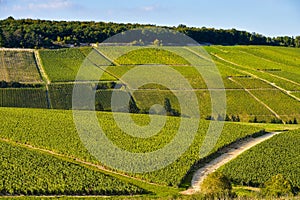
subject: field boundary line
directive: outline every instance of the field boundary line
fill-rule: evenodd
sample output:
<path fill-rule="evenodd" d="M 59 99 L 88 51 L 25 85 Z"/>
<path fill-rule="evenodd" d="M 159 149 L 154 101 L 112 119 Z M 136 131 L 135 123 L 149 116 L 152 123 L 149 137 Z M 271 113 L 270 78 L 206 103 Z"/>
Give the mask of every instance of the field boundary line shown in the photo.
<path fill-rule="evenodd" d="M 34 50 L 33 53 L 34 51 L 34 56 L 37 66 L 37 67 L 42 78 L 42 79 L 46 81 L 46 86 L 45 84 L 46 90 L 46 98 L 48 109 L 51 109 L 52 107 L 51 100 L 50 96 L 49 87 L 48 85 L 52 83 L 51 82 L 43 67 L 40 56 L 38 50 Z"/>
<path fill-rule="evenodd" d="M 92 48 L 95 49 L 97 53 L 98 53 L 106 59 L 113 64 L 117 66 L 122 66 L 120 64 L 114 61 L 113 61 L 107 56 L 97 48 Z"/>
<path fill-rule="evenodd" d="M 112 73 L 102 68 L 102 66 L 100 66 L 95 63 L 90 59 L 87 57 L 87 58 L 93 65 L 101 70 L 106 73 L 110 75 L 116 79 L 118 81 L 124 82 L 122 81 L 121 80 L 119 77 Z"/>
<path fill-rule="evenodd" d="M 234 143 L 225 148 L 220 151 L 221 155 L 205 164 L 204 166 L 200 168 L 194 173 L 191 184 L 191 188 L 187 190 L 182 192 L 182 194 L 184 194 L 191 195 L 201 191 L 201 184 L 203 181 L 207 176 L 215 171 L 222 166 L 236 158 L 240 155 L 246 151 L 259 144 L 269 139 L 278 134 L 283 133 L 281 132 L 271 132 L 263 135 L 259 137 L 251 137 L 241 141 L 237 142 Z"/>
<path fill-rule="evenodd" d="M 129 84 L 127 83 L 119 77 L 116 75 L 110 72 L 109 71 L 102 68 L 104 66 L 99 66 L 92 61 L 92 60 L 87 57 L 89 56 L 85 57 L 95 66 L 104 72 L 110 75 L 116 79 L 116 80 L 121 82 L 122 83 L 127 87 L 125 88 L 129 88 Z M 99 50 L 98 48 L 93 48 L 93 50 L 95 50 L 99 55 L 103 57 L 111 63 L 117 66 L 121 66 L 121 65 L 113 61 Z"/>
<path fill-rule="evenodd" d="M 34 55 L 37 65 L 38 69 L 42 77 L 46 82 L 46 84 L 50 84 L 51 82 L 43 67 L 40 56 L 38 50 L 34 50 L 33 53 L 34 51 Z"/>

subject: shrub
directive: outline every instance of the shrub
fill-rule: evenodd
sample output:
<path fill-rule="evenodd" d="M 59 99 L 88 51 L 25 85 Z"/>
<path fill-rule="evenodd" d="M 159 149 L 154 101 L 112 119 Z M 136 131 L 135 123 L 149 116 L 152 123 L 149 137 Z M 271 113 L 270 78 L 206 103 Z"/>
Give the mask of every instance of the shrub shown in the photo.
<path fill-rule="evenodd" d="M 286 179 L 284 177 L 282 174 L 279 174 L 272 177 L 265 183 L 265 186 L 262 191 L 263 195 L 271 197 L 292 196 L 293 195 L 293 191 L 291 183 Z"/>
<path fill-rule="evenodd" d="M 215 198 L 221 198 L 233 196 L 232 192 L 232 188 L 231 183 L 227 177 L 221 173 L 220 172 L 216 172 L 209 174 L 206 178 L 201 185 L 201 191 L 206 197 Z"/>

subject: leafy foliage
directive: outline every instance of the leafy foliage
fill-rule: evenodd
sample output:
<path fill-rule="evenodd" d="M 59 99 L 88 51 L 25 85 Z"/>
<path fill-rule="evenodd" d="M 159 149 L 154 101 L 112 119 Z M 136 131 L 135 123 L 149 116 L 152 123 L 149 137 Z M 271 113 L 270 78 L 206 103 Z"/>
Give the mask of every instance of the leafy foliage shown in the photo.
<path fill-rule="evenodd" d="M 97 81 L 99 80 L 115 80 L 115 78 L 104 72 L 98 66 L 99 63 L 94 63 L 93 62 L 93 56 L 96 56 L 94 50 L 92 51 L 92 48 L 86 48 L 76 48 L 53 50 L 41 50 L 39 51 L 41 59 L 42 64 L 48 76 L 52 82 L 62 82 L 75 81 L 78 71 L 82 65 L 88 68 L 87 77 L 78 77 L 79 80 Z M 92 60 L 85 60 L 87 51 L 92 52 L 91 58 Z M 97 55 L 97 61 L 100 62 L 101 59 L 106 60 L 101 55 Z M 100 72 L 104 74 L 100 78 L 98 75 Z"/>
<path fill-rule="evenodd" d="M 42 64 L 44 68 L 44 69 L 51 81 L 74 81 L 76 77 L 78 71 L 85 57 L 81 51 L 77 48 L 72 48 L 72 49 L 50 50 L 40 50 L 39 52 Z"/>
<path fill-rule="evenodd" d="M 288 180 L 284 178 L 282 174 L 278 174 L 270 178 L 264 185 L 264 187 L 262 191 L 265 196 L 279 198 L 277 197 L 286 196 L 293 196 L 293 189 L 291 184 Z"/>
<path fill-rule="evenodd" d="M 81 43 L 92 43 L 101 42 L 110 37 L 120 32 L 137 28 L 158 27 L 153 25 L 129 24 L 125 24 L 98 22 L 83 22 L 75 21 L 71 22 L 61 21 L 50 21 L 42 20 L 24 19 L 16 20 L 12 17 L 8 17 L 7 19 L 0 21 L 0 25 L 2 28 L 0 34 L 0 45 L 7 47 L 29 47 L 33 48 L 44 47 L 56 47 L 63 46 L 67 44 L 79 45 Z M 299 36 L 294 39 L 294 38 L 286 36 L 284 37 L 275 37 L 271 38 L 255 33 L 251 33 L 244 31 L 239 31 L 235 29 L 226 30 L 202 27 L 203 28 L 188 27 L 184 25 L 180 25 L 177 27 L 168 27 L 170 28 L 186 34 L 195 40 L 200 43 L 206 43 L 219 44 L 234 45 L 238 44 L 245 45 L 269 45 L 292 46 L 299 47 Z M 151 37 L 151 34 L 145 32 L 141 38 L 133 38 L 132 44 L 153 44 L 154 41 L 159 39 L 156 37 Z M 158 43 L 162 43 L 165 41 L 161 41 Z"/>
<path fill-rule="evenodd" d="M 208 197 L 212 197 L 219 198 L 229 197 L 231 194 L 232 188 L 230 180 L 220 172 L 216 172 L 209 174 L 204 180 L 201 185 L 201 193 L 202 193 Z"/>
<path fill-rule="evenodd" d="M 252 93 L 262 101 L 268 105 L 272 109 L 281 116 L 282 116 L 282 119 L 287 120 L 288 120 L 294 117 L 299 118 L 300 118 L 300 102 L 292 98 L 278 90 L 272 90 L 270 91 L 252 91 Z M 277 121 L 276 119 L 275 122 Z"/>

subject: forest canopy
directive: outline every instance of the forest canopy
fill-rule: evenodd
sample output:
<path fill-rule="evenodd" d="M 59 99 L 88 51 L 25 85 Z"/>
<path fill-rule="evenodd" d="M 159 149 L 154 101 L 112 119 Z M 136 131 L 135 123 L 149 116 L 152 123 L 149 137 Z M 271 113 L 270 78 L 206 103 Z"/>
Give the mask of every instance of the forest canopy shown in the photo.
<path fill-rule="evenodd" d="M 201 44 L 230 45 L 264 45 L 281 46 L 300 47 L 300 36 L 294 37 L 285 36 L 279 37 L 267 37 L 260 34 L 241 31 L 234 29 L 230 29 L 226 30 L 202 27 L 203 28 L 189 27 L 182 24 L 176 27 L 165 27 L 148 24 L 134 24 L 112 23 L 88 21 L 55 21 L 45 20 L 23 19 L 16 20 L 12 17 L 7 17 L 9 18 L 0 21 L 0 47 L 15 48 L 58 48 L 70 45 L 79 46 L 84 44 L 101 43 L 112 36 L 121 32 L 138 28 L 154 27 L 171 29 L 185 34 Z M 136 41 L 131 41 L 135 44 L 143 43 L 146 41 L 138 40 Z M 163 46 L 163 41 L 160 42 Z"/>

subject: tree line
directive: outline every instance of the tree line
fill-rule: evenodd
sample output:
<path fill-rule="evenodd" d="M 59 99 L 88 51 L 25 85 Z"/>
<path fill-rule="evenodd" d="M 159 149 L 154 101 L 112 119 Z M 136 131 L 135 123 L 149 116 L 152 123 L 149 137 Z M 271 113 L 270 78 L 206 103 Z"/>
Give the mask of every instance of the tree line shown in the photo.
<path fill-rule="evenodd" d="M 264 45 L 281 46 L 300 47 L 300 36 L 292 37 L 287 36 L 277 37 L 267 37 L 257 33 L 251 33 L 234 29 L 224 30 L 223 29 L 188 27 L 182 24 L 176 27 L 165 27 L 148 24 L 111 23 L 89 21 L 84 22 L 80 21 L 53 21 L 45 20 L 23 19 L 16 20 L 12 17 L 7 17 L 9 18 L 0 21 L 0 47 L 17 48 L 59 48 L 69 44 L 71 45 L 78 46 L 81 44 L 100 43 L 114 35 L 125 31 L 137 28 L 156 27 L 171 29 L 185 34 L 201 44 L 230 45 Z"/>

